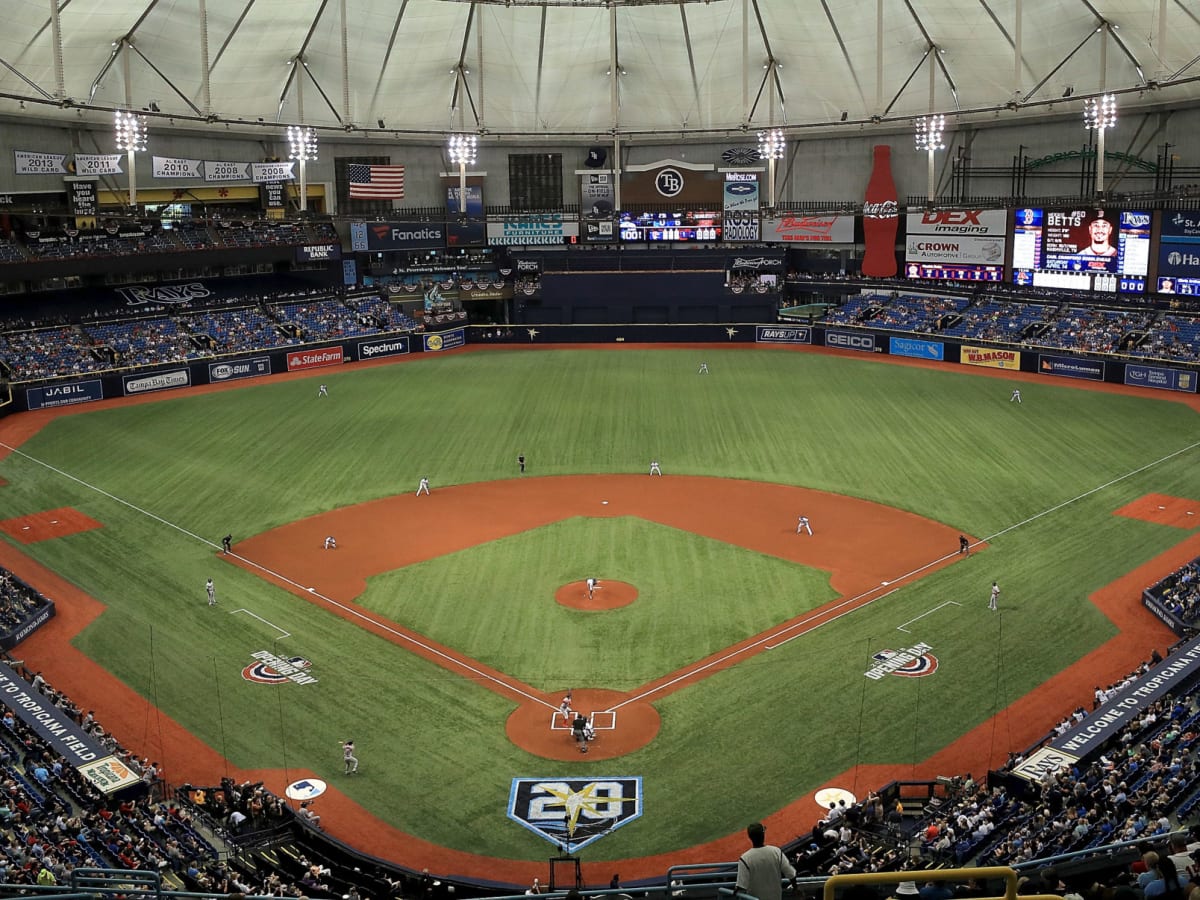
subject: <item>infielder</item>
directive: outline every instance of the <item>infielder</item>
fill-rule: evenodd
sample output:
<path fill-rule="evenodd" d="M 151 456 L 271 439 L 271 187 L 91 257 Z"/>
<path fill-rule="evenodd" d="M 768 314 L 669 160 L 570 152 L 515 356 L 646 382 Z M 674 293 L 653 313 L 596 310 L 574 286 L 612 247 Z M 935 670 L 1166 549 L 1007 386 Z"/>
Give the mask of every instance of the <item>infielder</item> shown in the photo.
<path fill-rule="evenodd" d="M 811 536 L 813 535 L 809 520 L 807 516 L 801 515 L 799 517 L 796 532 L 797 534 L 806 533 Z"/>
<path fill-rule="evenodd" d="M 653 460 L 650 464 L 649 475 L 656 475 L 661 476 L 662 474 L 659 464 L 658 460 Z"/>
<path fill-rule="evenodd" d="M 423 492 L 426 496 L 430 494 L 429 481 L 427 477 L 421 477 L 418 488 L 416 492 L 416 496 L 420 496 Z"/>

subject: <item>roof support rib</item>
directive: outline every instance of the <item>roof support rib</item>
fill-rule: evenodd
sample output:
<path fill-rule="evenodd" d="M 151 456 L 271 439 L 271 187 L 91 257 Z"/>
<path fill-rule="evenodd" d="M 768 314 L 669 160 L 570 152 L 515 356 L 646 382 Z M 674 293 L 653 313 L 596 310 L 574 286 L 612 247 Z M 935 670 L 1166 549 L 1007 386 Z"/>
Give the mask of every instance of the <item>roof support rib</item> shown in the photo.
<path fill-rule="evenodd" d="M 1097 34 L 1101 30 L 1097 27 L 1091 29 L 1082 41 L 1071 51 L 1021 99 L 1022 103 L 1028 102 L 1043 86 Z"/>
<path fill-rule="evenodd" d="M 0 57 L 0 66 L 2 66 L 11 72 L 31 88 L 48 100 L 52 100 L 56 99 L 50 94 L 7 61 Z"/>
<path fill-rule="evenodd" d="M 137 54 L 163 81 L 195 114 L 202 115 L 201 111 L 158 67 L 144 54 L 139 50 L 137 46 L 131 43 L 127 49 Z"/>
<path fill-rule="evenodd" d="M 537 69 L 535 83 L 535 122 L 541 123 L 544 128 L 546 123 L 542 121 L 541 116 L 540 101 L 544 70 L 544 58 L 546 42 L 547 20 L 547 8 L 543 6 L 540 12 L 538 46 Z"/>
<path fill-rule="evenodd" d="M 379 113 L 375 106 L 381 88 L 384 75 L 387 70 L 395 45 L 399 29 L 407 7 L 409 0 L 402 0 L 396 16 L 389 38 L 382 63 L 379 68 L 379 73 L 373 93 L 370 108 Z"/>
<path fill-rule="evenodd" d="M 701 123 L 704 119 L 696 70 L 693 45 L 690 36 L 690 31 L 684 3 L 680 2 L 679 7 L 683 35 L 688 58 L 690 74 L 693 90 L 693 97 L 698 119 Z M 684 125 L 688 124 L 685 118 Z"/>
<path fill-rule="evenodd" d="M 346 0 L 339 0 L 340 28 L 341 69 L 342 81 L 342 117 L 344 122 L 351 122 L 349 61 L 348 40 L 348 29 L 347 6 Z"/>
<path fill-rule="evenodd" d="M 882 112 L 882 116 L 888 115 L 893 107 L 899 99 L 927 59 L 936 49 L 930 44 L 913 69 Z"/>
<path fill-rule="evenodd" d="M 219 62 L 231 42 L 239 30 L 256 1 L 257 0 L 247 0 L 246 4 L 230 32 L 226 37 L 213 60 L 209 69 L 210 75 Z"/>
<path fill-rule="evenodd" d="M 848 52 L 844 39 L 829 7 L 828 0 L 820 0 L 824 12 L 841 52 L 842 57 L 846 64 L 849 75 L 855 86 L 860 98 L 864 97 L 862 86 L 859 80 L 857 70 Z"/>

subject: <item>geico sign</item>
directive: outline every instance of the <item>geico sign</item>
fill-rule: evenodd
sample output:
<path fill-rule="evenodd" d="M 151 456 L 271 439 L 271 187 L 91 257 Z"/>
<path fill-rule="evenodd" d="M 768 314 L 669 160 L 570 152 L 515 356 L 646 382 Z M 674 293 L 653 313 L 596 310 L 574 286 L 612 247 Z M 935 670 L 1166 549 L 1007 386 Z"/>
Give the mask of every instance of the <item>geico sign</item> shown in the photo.
<path fill-rule="evenodd" d="M 837 347 L 865 351 L 872 351 L 876 348 L 874 336 L 833 332 L 825 334 L 825 346 Z"/>

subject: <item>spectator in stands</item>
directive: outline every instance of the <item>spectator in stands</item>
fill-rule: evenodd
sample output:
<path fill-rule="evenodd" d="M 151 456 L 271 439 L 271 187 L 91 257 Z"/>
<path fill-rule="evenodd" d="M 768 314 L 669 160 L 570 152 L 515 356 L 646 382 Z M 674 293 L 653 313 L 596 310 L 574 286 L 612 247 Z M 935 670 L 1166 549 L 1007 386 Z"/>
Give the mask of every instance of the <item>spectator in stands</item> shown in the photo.
<path fill-rule="evenodd" d="M 742 854 L 738 863 L 735 893 L 748 893 L 761 900 L 780 900 L 782 893 L 782 880 L 788 879 L 795 890 L 797 874 L 795 869 L 785 855 L 778 847 L 765 844 L 765 826 L 756 822 L 748 826 L 746 834 L 752 845 L 751 849 Z"/>

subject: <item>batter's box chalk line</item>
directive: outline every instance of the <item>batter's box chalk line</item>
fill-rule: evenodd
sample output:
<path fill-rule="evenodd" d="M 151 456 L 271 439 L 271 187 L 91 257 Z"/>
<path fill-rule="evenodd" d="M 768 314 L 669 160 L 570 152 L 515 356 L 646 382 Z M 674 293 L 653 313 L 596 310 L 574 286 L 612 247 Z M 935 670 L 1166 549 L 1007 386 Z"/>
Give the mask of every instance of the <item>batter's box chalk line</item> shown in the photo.
<path fill-rule="evenodd" d="M 588 717 L 595 731 L 615 730 L 617 718 L 616 711 L 610 710 L 603 711 L 593 711 Z M 552 731 L 563 731 L 568 732 L 572 731 L 571 721 L 563 719 L 561 713 L 555 711 L 550 727 Z"/>

